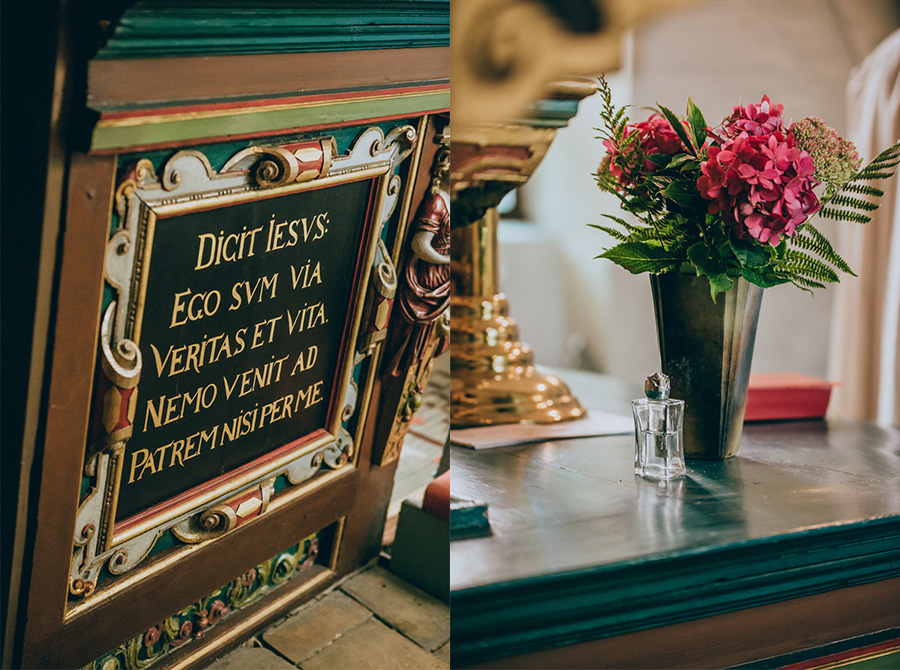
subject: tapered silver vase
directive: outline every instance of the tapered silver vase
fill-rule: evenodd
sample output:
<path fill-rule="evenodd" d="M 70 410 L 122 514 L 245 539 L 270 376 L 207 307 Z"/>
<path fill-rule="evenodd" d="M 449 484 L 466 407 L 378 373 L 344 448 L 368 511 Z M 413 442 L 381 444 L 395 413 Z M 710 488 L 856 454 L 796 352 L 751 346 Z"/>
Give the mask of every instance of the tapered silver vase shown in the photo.
<path fill-rule="evenodd" d="M 662 371 L 671 379 L 671 396 L 685 401 L 683 436 L 685 457 L 689 459 L 724 459 L 735 455 L 739 448 L 746 405 L 751 364 L 762 294 L 761 288 L 739 277 L 732 289 L 719 295 L 715 303 L 711 300 L 708 279 L 675 273 L 651 276 Z"/>

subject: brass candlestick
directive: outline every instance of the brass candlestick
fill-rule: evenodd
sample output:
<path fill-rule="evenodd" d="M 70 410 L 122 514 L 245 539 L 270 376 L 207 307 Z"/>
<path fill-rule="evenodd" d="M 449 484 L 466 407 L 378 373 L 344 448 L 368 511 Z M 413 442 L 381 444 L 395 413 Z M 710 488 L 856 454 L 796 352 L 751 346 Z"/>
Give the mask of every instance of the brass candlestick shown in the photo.
<path fill-rule="evenodd" d="M 497 205 L 509 190 L 526 182 L 542 160 L 559 127 L 576 113 L 578 102 L 598 89 L 595 81 L 573 79 L 551 85 L 547 98 L 562 102 L 568 114 L 542 117 L 540 103 L 533 109 L 529 120 L 507 123 L 478 123 L 455 129 L 451 141 L 451 184 L 453 229 L 451 236 L 451 425 L 459 427 L 509 423 L 550 423 L 579 418 L 586 412 L 561 380 L 535 367 L 530 348 L 519 340 L 518 328 L 509 311 L 505 296 L 499 292 L 497 265 Z"/>
<path fill-rule="evenodd" d="M 534 367 L 531 349 L 519 340 L 518 326 L 510 317 L 506 297 L 497 291 L 497 222 L 500 217 L 493 206 L 474 224 L 455 230 L 451 236 L 452 261 L 451 283 L 451 422 L 455 427 L 510 423 L 549 423 L 577 418 L 584 414 L 584 410 L 563 381 Z"/>

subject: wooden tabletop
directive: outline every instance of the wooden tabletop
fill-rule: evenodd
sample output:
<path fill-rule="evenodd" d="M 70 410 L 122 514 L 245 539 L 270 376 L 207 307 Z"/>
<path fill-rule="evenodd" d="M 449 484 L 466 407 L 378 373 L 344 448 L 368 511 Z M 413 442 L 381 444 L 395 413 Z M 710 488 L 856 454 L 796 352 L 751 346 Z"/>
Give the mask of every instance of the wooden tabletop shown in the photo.
<path fill-rule="evenodd" d="M 659 626 L 893 577 L 900 572 L 900 429 L 863 422 L 814 420 L 747 424 L 738 456 L 723 462 L 689 461 L 687 477 L 669 482 L 654 482 L 633 475 L 633 435 L 568 440 L 479 451 L 458 447 L 452 449 L 452 496 L 488 503 L 492 535 L 450 544 L 454 656 L 463 664 Z M 601 408 L 628 412 L 631 408 L 619 398 Z"/>

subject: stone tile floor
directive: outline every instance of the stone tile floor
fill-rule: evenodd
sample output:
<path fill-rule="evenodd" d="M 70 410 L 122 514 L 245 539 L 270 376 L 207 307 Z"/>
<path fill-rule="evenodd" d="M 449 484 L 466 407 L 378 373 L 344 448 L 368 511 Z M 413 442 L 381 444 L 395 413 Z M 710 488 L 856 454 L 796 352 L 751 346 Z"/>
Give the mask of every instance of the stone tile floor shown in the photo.
<path fill-rule="evenodd" d="M 213 670 L 417 670 L 450 668 L 450 607 L 388 571 L 386 556 L 378 564 L 374 563 L 351 575 L 330 590 L 302 606 L 263 632 L 208 666 Z M 402 499 L 421 496 L 437 469 L 449 431 L 449 355 L 438 358 L 421 408 L 414 418 L 402 450 L 386 525 L 385 544 L 390 543 Z"/>
<path fill-rule="evenodd" d="M 378 565 L 371 565 L 349 577 L 336 587 L 303 606 L 261 634 L 249 640 L 208 667 L 214 670 L 377 670 L 434 670 L 450 668 L 450 613 L 447 604 L 421 591 Z"/>

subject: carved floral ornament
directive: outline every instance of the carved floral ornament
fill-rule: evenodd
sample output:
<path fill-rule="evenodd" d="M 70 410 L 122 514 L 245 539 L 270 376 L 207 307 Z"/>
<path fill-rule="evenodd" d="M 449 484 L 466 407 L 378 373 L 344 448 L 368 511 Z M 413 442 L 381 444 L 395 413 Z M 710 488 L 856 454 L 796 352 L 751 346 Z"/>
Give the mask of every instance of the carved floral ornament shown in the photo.
<path fill-rule="evenodd" d="M 390 292 L 391 277 L 397 276 L 381 241 L 381 230 L 397 205 L 401 179 L 393 171 L 410 152 L 418 138 L 412 126 L 399 126 L 386 134 L 376 126 L 362 132 L 346 155 L 336 156 L 335 140 L 330 137 L 279 146 L 254 146 L 239 151 L 217 172 L 203 153 L 195 150 L 180 150 L 164 163 L 158 175 L 151 161 L 141 158 L 118 184 L 115 201 L 119 225 L 110 235 L 105 254 L 105 277 L 112 293 L 103 313 L 100 334 L 100 368 L 95 395 L 95 438 L 88 446 L 84 475 L 90 482 L 78 510 L 70 575 L 70 594 L 83 597 L 92 595 L 102 568 L 117 576 L 129 571 L 147 557 L 159 537 L 169 529 L 180 542 L 193 543 L 215 538 L 264 513 L 273 497 L 274 480 L 282 474 L 292 487 L 311 479 L 320 469 L 335 470 L 355 461 L 354 437 L 344 425 L 355 415 L 358 391 L 351 374 L 354 366 L 374 349 L 355 344 L 366 335 L 358 330 L 370 281 L 381 293 Z M 345 319 L 351 339 L 337 358 L 333 398 L 328 406 L 328 424 L 293 442 L 269 444 L 270 452 L 246 465 L 122 521 L 115 517 L 120 491 L 126 476 L 125 449 L 135 433 L 135 409 L 145 366 L 159 363 L 142 359 L 140 339 L 147 292 L 150 254 L 157 219 L 363 181 L 373 184 L 362 226 L 365 252 L 358 266 L 359 280 Z M 322 392 L 327 403 L 330 392 Z"/>

